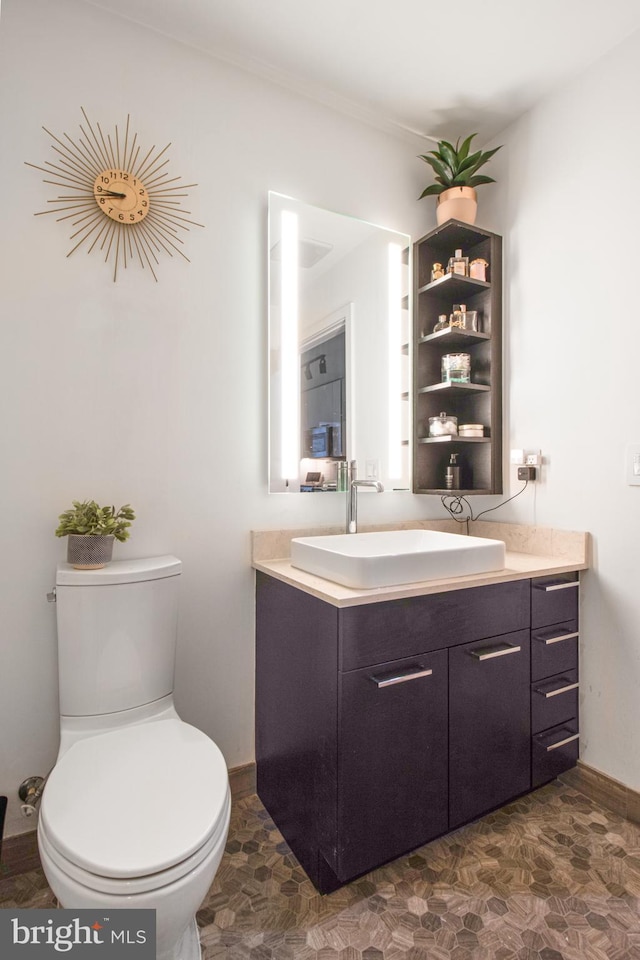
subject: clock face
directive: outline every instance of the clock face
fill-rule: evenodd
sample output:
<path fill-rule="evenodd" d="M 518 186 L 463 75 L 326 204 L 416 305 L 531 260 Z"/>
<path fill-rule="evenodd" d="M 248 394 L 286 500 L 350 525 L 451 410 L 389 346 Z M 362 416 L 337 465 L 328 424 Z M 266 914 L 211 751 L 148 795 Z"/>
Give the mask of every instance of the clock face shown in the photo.
<path fill-rule="evenodd" d="M 153 146 L 145 153 L 138 141 L 138 134 L 131 131 L 128 116 L 124 132 L 115 125 L 113 133 L 103 131 L 99 123 L 92 125 L 85 111 L 81 108 L 84 120 L 80 125 L 80 134 L 74 139 L 65 133 L 58 136 L 43 128 L 52 140 L 53 156 L 42 166 L 26 163 L 48 175 L 43 182 L 59 187 L 59 194 L 49 202 L 49 208 L 35 215 L 58 214 L 57 220 L 70 226 L 73 245 L 67 256 L 82 247 L 89 253 L 96 251 L 112 264 L 114 282 L 120 269 L 136 263 L 156 279 L 156 267 L 162 254 L 189 259 L 183 251 L 184 243 L 183 234 L 193 226 L 203 226 L 191 219 L 190 211 L 183 208 L 183 198 L 189 197 L 188 190 L 198 184 L 182 184 L 181 176 L 173 176 L 167 171 L 169 143 L 160 151 Z"/>
<path fill-rule="evenodd" d="M 94 184 L 94 191 L 95 199 L 101 211 L 113 220 L 127 225 L 142 222 L 149 212 L 149 196 L 142 180 L 128 171 L 105 169 L 96 178 Z"/>

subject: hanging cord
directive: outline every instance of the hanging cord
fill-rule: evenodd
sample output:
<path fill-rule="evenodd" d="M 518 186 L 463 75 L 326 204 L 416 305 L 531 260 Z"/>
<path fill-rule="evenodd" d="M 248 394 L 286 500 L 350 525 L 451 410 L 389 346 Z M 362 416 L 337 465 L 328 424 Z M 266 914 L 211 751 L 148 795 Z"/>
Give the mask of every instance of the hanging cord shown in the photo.
<path fill-rule="evenodd" d="M 449 497 L 442 495 L 440 499 L 444 508 L 457 523 L 466 523 L 466 532 L 469 533 L 469 521 L 476 521 L 486 514 L 496 510 L 515 499 L 523 493 L 528 485 L 529 481 L 525 479 L 523 487 L 517 493 L 493 507 L 488 508 L 475 515 L 470 501 L 465 496 Z M 465 516 L 461 516 L 465 509 L 469 512 Z"/>

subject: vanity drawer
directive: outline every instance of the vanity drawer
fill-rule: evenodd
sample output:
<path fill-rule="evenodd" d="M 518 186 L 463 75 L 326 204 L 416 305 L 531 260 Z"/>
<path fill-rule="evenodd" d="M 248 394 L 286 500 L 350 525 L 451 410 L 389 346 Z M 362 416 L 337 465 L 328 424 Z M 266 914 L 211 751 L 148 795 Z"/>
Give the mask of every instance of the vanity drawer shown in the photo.
<path fill-rule="evenodd" d="M 553 779 L 563 772 L 575 766 L 578 758 L 579 742 L 578 725 L 576 718 L 533 736 L 532 741 L 532 786 L 536 788 Z"/>
<path fill-rule="evenodd" d="M 430 651 L 530 628 L 530 580 L 522 580 L 413 597 L 343 608 L 338 611 L 339 637 L 339 668 L 344 671 L 361 668 L 377 663 L 414 656 Z"/>
<path fill-rule="evenodd" d="M 531 582 L 531 622 L 532 628 L 578 619 L 579 574 L 576 572 L 559 575 L 535 578 Z"/>
<path fill-rule="evenodd" d="M 532 681 L 537 681 L 564 671 L 578 669 L 578 625 L 577 620 L 571 620 L 549 626 L 538 628 L 532 631 L 531 655 L 532 675 Z"/>
<path fill-rule="evenodd" d="M 569 670 L 550 678 L 533 684 L 531 691 L 531 705 L 532 733 L 536 734 L 570 720 L 578 716 L 578 670 Z"/>

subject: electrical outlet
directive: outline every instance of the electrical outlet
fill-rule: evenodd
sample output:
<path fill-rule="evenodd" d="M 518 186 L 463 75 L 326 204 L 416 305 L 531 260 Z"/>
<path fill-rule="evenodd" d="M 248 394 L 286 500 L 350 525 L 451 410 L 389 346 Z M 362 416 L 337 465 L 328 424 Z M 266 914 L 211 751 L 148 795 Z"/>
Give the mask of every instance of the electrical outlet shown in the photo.
<path fill-rule="evenodd" d="M 524 463 L 528 466 L 541 466 L 542 460 L 542 456 L 540 451 L 528 454 L 527 453 Z"/>

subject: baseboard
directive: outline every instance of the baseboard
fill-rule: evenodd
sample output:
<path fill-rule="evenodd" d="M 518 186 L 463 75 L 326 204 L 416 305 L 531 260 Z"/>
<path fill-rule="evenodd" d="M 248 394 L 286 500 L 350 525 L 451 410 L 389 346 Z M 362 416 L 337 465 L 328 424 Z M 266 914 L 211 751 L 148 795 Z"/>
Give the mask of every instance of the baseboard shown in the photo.
<path fill-rule="evenodd" d="M 39 868 L 40 864 L 37 845 L 37 834 L 35 829 L 24 833 L 5 838 L 2 847 L 2 861 L 0 865 L 0 880 L 12 877 Z M 234 801 L 240 800 L 255 793 L 256 787 L 256 768 L 255 763 L 249 763 L 229 770 L 229 778 L 232 797 Z"/>
<path fill-rule="evenodd" d="M 241 800 L 256 793 L 256 764 L 254 762 L 233 768 L 229 772 L 229 777 L 231 792 L 233 800 Z"/>
<path fill-rule="evenodd" d="M 613 812 L 635 823 L 640 823 L 640 793 L 579 760 L 577 766 L 560 775 L 559 779 L 564 783 L 574 788 Z"/>

